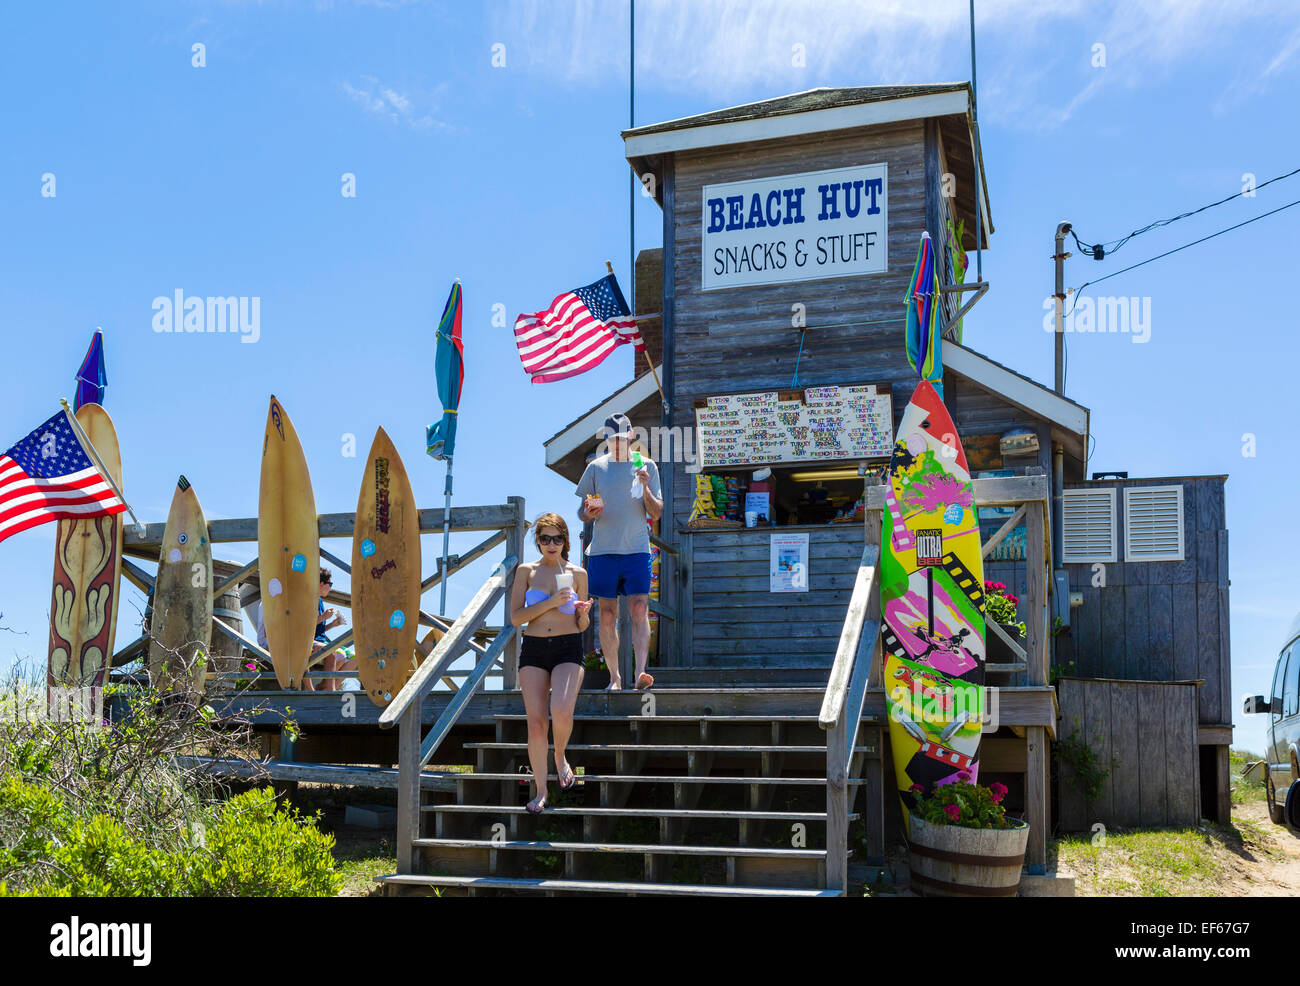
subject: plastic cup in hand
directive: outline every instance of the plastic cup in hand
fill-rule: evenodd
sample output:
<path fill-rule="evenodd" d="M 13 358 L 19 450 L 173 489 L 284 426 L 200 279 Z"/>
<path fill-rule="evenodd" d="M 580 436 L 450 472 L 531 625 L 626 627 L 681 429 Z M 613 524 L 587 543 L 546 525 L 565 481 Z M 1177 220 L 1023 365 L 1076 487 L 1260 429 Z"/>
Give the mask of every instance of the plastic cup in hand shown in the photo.
<path fill-rule="evenodd" d="M 561 613 L 574 614 L 576 597 L 571 596 L 574 589 L 574 577 L 572 573 L 561 573 L 556 576 L 557 593 L 563 593 L 571 597 L 558 608 Z"/>

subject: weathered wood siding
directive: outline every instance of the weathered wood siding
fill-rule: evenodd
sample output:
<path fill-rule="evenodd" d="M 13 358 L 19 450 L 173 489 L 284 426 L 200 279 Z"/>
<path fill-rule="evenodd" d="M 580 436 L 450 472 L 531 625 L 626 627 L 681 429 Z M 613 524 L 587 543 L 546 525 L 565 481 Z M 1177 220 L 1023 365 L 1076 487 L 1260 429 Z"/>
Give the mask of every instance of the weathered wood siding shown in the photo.
<path fill-rule="evenodd" d="M 1194 826 L 1201 818 L 1200 763 L 1197 736 L 1197 684 L 1190 682 L 1155 682 L 1098 680 L 1064 677 L 1057 683 L 1060 714 L 1058 735 L 1063 741 L 1075 736 L 1084 742 L 1109 770 L 1098 799 L 1088 804 L 1065 757 L 1060 758 L 1059 822 L 1063 831 L 1088 831 L 1097 821 L 1108 826 Z"/>
<path fill-rule="evenodd" d="M 1071 612 L 1071 632 L 1057 639 L 1056 664 L 1074 661 L 1074 675 L 1147 681 L 1203 680 L 1198 696 L 1199 722 L 1209 724 L 1232 722 L 1228 612 L 1228 533 L 1225 527 L 1224 478 L 1216 476 L 1102 481 L 1083 484 L 1066 484 L 1066 488 L 1116 488 L 1118 560 L 1095 573 L 1093 564 L 1066 564 L 1071 591 L 1082 593 L 1083 604 Z M 1182 485 L 1184 489 L 1184 560 L 1179 562 L 1125 562 L 1124 557 L 1124 487 Z"/>
<path fill-rule="evenodd" d="M 848 524 L 803 529 L 809 532 L 809 590 L 805 593 L 770 593 L 770 530 L 698 531 L 682 534 L 690 564 L 690 626 L 682 626 L 685 663 L 694 666 L 831 667 L 863 549 L 862 525 Z"/>

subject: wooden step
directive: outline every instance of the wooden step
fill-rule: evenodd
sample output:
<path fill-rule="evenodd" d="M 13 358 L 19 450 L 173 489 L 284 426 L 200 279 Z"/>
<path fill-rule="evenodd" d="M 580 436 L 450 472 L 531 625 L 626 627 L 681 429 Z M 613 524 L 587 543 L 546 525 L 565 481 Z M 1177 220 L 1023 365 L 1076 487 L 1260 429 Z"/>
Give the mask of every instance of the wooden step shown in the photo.
<path fill-rule="evenodd" d="M 825 745 L 781 745 L 657 744 L 619 743 L 615 744 L 569 744 L 566 748 L 567 752 L 617 752 L 621 751 L 667 753 L 678 752 L 682 753 L 785 754 L 826 754 Z M 476 742 L 463 744 L 466 750 L 476 749 L 527 752 L 527 742 Z M 871 754 L 877 752 L 874 747 L 854 747 L 854 753 Z M 553 745 L 548 745 L 548 749 L 553 749 Z"/>
<path fill-rule="evenodd" d="M 525 815 L 541 819 L 548 816 L 575 817 L 591 816 L 595 817 L 668 818 L 700 820 L 787 821 L 825 822 L 826 812 L 762 811 L 650 808 L 560 807 L 548 807 L 541 813 L 532 816 L 523 805 L 442 804 L 421 806 L 421 812 L 456 814 Z M 855 820 L 860 816 L 851 813 L 849 821 Z"/>
<path fill-rule="evenodd" d="M 695 775 L 622 775 L 578 774 L 579 787 L 584 783 L 684 783 L 742 785 L 768 785 L 822 787 L 826 785 L 825 777 L 754 777 Z M 522 785 L 532 783 L 534 777 L 530 774 L 506 773 L 462 773 L 452 775 L 456 781 L 517 781 Z M 553 774 L 547 776 L 548 781 L 558 782 L 558 777 Z M 856 780 L 849 780 L 850 784 L 861 783 Z"/>
<path fill-rule="evenodd" d="M 767 724 L 772 722 L 795 723 L 818 723 L 819 715 L 717 715 L 705 713 L 691 714 L 651 715 L 577 715 L 573 717 L 575 722 L 591 721 L 598 722 L 647 722 L 688 723 L 703 720 L 720 723 Z M 492 717 L 499 720 L 516 721 L 526 721 L 526 714 L 500 713 Z M 881 721 L 880 717 L 864 716 L 860 722 L 873 723 Z"/>
<path fill-rule="evenodd" d="M 604 893 L 624 895 L 752 897 L 839 897 L 843 892 L 823 889 L 777 888 L 745 886 L 706 885 L 568 880 L 543 878 L 434 876 L 419 874 L 392 874 L 377 877 L 376 881 L 392 886 L 461 888 L 471 890 L 512 890 L 553 893 L 588 894 Z"/>
<path fill-rule="evenodd" d="M 722 856 L 811 860 L 823 859 L 827 853 L 821 849 L 792 849 L 778 848 L 701 846 L 685 844 L 635 844 L 612 842 L 560 842 L 519 840 L 497 841 L 486 839 L 448 839 L 420 838 L 412 841 L 415 847 L 434 849 L 516 850 L 565 853 L 578 852 L 711 856 Z"/>

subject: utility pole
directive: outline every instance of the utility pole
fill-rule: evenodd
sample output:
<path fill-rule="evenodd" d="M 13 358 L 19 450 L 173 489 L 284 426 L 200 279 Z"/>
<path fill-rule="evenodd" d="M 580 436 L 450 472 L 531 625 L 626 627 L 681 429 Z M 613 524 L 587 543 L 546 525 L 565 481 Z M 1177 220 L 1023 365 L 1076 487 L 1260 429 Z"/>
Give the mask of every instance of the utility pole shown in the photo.
<path fill-rule="evenodd" d="M 1071 231 L 1072 227 L 1069 222 L 1061 222 L 1056 229 L 1054 261 L 1055 265 L 1055 291 L 1054 295 L 1055 323 L 1055 357 L 1054 361 L 1055 373 L 1055 393 L 1064 396 L 1064 301 L 1066 296 L 1064 286 L 1064 262 L 1071 254 L 1064 251 L 1064 239 Z"/>

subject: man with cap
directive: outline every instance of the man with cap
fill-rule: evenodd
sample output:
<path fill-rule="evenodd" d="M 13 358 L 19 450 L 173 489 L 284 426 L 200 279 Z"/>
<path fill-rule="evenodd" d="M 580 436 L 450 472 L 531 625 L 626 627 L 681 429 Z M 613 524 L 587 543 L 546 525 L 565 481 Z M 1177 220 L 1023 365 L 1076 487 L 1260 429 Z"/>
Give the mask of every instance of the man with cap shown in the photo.
<path fill-rule="evenodd" d="M 602 434 L 609 451 L 589 462 L 578 484 L 576 493 L 583 498 L 578 517 L 594 525 L 587 563 L 589 594 L 599 601 L 600 643 L 610 675 L 610 690 L 621 690 L 622 682 L 618 662 L 618 596 L 627 596 L 635 663 L 637 689 L 648 689 L 655 679 L 646 671 L 649 648 L 649 594 L 651 582 L 651 552 L 647 520 L 657 520 L 664 510 L 657 464 L 645 457 L 638 471 L 632 460 L 633 427 L 626 415 L 619 413 L 607 418 Z M 639 496 L 633 489 L 639 482 Z"/>

